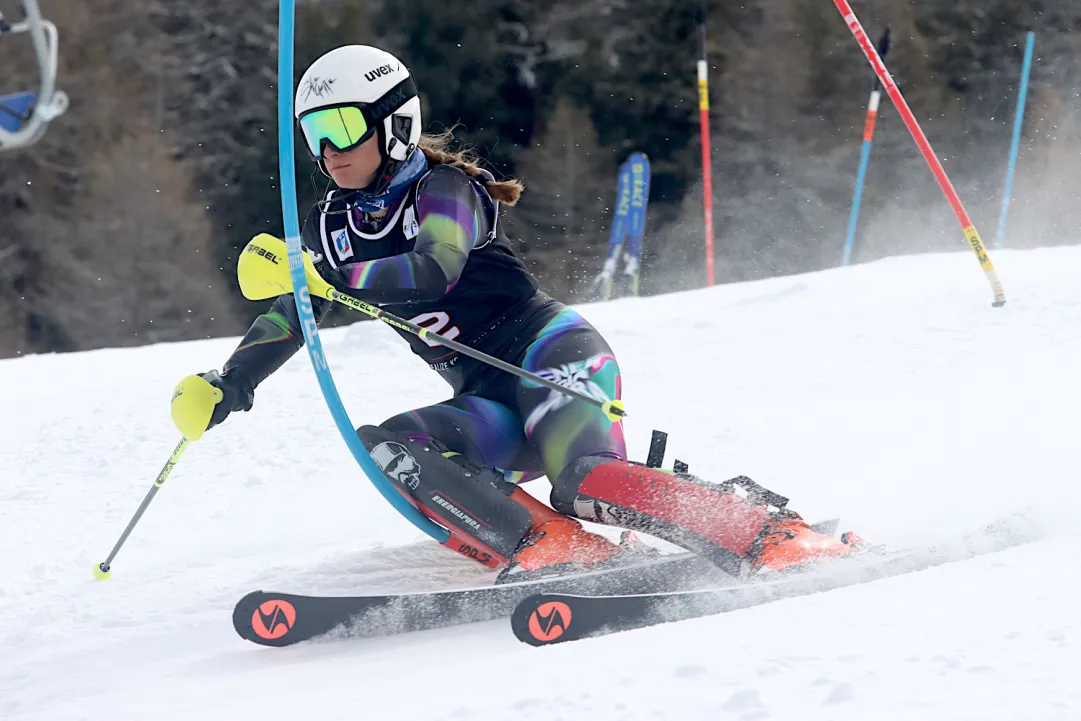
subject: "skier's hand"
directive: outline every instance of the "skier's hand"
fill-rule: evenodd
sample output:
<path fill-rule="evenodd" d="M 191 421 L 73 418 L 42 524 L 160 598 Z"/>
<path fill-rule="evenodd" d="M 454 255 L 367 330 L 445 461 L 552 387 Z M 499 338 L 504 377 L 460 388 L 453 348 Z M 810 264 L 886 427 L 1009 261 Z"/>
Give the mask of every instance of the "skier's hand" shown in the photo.
<path fill-rule="evenodd" d="M 290 293 L 294 290 L 291 275 L 287 260 L 288 254 L 286 242 L 263 232 L 251 239 L 240 255 L 237 266 L 238 281 L 243 295 L 250 300 L 260 300 Z M 326 298 L 329 290 L 344 284 L 344 278 L 340 272 L 331 267 L 323 256 L 307 250 L 302 257 L 310 293 L 313 297 Z"/>
<path fill-rule="evenodd" d="M 247 411 L 253 406 L 254 389 L 241 375 L 227 373 L 223 376 L 215 370 L 206 373 L 185 377 L 175 388 L 171 405 L 171 416 L 177 428 L 188 440 L 198 440 L 206 431 L 221 423 L 233 411 Z"/>

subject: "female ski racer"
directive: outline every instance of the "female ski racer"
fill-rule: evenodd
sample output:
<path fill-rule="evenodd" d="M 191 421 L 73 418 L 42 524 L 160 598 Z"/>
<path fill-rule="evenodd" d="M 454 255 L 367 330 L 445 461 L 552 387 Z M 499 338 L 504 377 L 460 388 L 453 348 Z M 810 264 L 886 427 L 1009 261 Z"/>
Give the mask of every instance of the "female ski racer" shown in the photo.
<path fill-rule="evenodd" d="M 573 517 L 649 533 L 702 555 L 731 573 L 783 568 L 817 558 L 845 555 L 851 547 L 811 529 L 798 515 L 765 502 L 769 492 L 739 496 L 730 484 L 712 485 L 686 473 L 677 474 L 628 461 L 622 428 L 600 409 L 526 381 L 404 331 L 399 331 L 417 354 L 452 387 L 452 397 L 442 403 L 398 414 L 379 425 L 358 428 L 359 437 L 392 484 L 427 516 L 451 532 L 450 548 L 501 572 L 501 582 L 619 563 L 627 548 L 588 531 Z M 511 249 L 499 224 L 499 204 L 515 205 L 524 187 L 514 180 L 498 182 L 464 153 L 447 152 L 448 135 L 422 135 L 421 107 L 412 75 L 396 57 L 372 46 L 350 45 L 329 51 L 307 69 L 296 92 L 295 115 L 313 160 L 334 184 L 306 216 L 301 237 L 321 276 L 338 290 L 529 371 L 603 401 L 620 398 L 620 370 L 609 344 L 580 314 L 545 294 Z M 252 409 L 255 388 L 299 350 L 303 342 L 293 295 L 287 294 L 256 320 L 220 372 L 199 374 L 222 393 L 206 428 L 220 424 L 232 412 Z M 543 475 L 552 481 L 551 508 L 536 500 L 516 484 Z M 312 300 L 317 321 L 325 315 L 329 301 Z"/>

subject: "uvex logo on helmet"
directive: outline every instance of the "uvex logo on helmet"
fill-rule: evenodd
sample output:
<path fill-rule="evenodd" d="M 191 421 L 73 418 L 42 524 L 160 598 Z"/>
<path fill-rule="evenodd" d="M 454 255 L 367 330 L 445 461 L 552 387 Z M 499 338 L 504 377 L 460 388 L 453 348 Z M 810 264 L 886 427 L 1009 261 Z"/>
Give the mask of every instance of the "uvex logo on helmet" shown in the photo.
<path fill-rule="evenodd" d="M 385 64 L 365 73 L 364 78 L 370 82 L 374 81 L 378 78 L 396 71 L 400 68 L 400 65 L 394 66 L 390 64 Z"/>

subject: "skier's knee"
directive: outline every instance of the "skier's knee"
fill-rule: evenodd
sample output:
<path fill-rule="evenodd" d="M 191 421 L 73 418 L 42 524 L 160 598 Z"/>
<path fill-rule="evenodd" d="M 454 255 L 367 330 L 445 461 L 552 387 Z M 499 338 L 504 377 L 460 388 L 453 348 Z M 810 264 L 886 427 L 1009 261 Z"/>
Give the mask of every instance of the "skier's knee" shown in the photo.
<path fill-rule="evenodd" d="M 364 425 L 355 430 L 369 452 L 375 447 L 386 441 L 398 441 L 407 440 L 417 442 L 431 442 L 442 452 L 447 450 L 445 446 L 426 432 L 410 429 L 399 429 L 388 425 L 389 421 L 378 426 Z"/>
<path fill-rule="evenodd" d="M 402 413 L 391 417 L 382 422 L 379 427 L 387 431 L 403 433 L 412 433 L 423 432 L 416 419 L 409 413 Z"/>
<path fill-rule="evenodd" d="M 369 425 L 365 425 L 356 429 L 356 433 L 366 448 L 370 453 L 375 446 L 387 439 L 388 432 L 381 427 Z"/>
<path fill-rule="evenodd" d="M 413 438 L 411 434 L 399 433 L 382 426 L 365 425 L 356 429 L 357 434 L 367 450 L 371 453 L 373 449 L 387 442 L 400 442 L 404 440 L 419 440 Z"/>

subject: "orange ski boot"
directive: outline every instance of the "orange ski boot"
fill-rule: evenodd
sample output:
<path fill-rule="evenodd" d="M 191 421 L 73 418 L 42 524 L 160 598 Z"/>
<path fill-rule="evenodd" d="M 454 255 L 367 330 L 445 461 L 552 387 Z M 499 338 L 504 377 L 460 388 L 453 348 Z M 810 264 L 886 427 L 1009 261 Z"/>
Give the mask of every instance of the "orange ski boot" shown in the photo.
<path fill-rule="evenodd" d="M 768 524 L 754 544 L 759 548 L 751 555 L 750 564 L 752 572 L 793 570 L 798 567 L 845 556 L 856 550 L 856 546 L 815 531 L 795 512 L 786 510 L 776 514 L 775 519 Z"/>
<path fill-rule="evenodd" d="M 507 567 L 498 575 L 497 584 L 580 572 L 594 568 L 625 552 L 623 548 L 602 536 L 585 530 L 577 520 L 564 516 L 549 518 L 534 526 L 530 533 L 524 538 Z"/>

